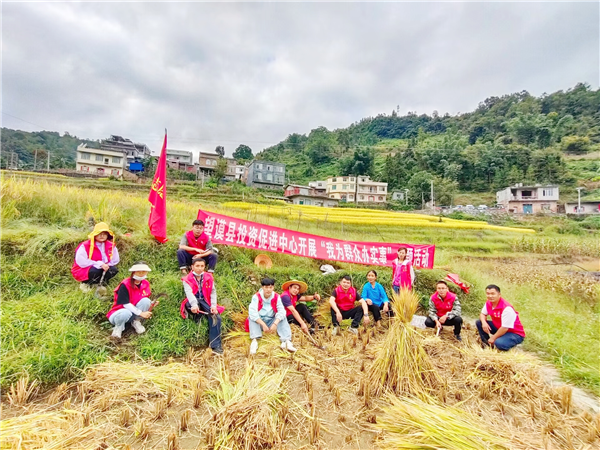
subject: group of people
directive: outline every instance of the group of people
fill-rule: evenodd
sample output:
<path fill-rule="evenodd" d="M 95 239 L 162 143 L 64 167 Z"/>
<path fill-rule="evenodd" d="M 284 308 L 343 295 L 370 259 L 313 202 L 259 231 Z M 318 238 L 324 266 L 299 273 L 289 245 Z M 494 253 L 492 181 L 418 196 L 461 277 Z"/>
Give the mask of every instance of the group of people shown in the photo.
<path fill-rule="evenodd" d="M 196 219 L 180 241 L 177 257 L 185 296 L 179 309 L 183 319 L 190 318 L 199 323 L 203 317 L 207 319 L 209 327 L 209 347 L 217 354 L 223 354 L 221 338 L 221 315 L 225 308 L 217 303 L 217 292 L 213 275 L 218 257 L 209 237 L 204 232 L 204 222 Z M 250 355 L 258 351 L 258 340 L 266 333 L 278 333 L 282 349 L 292 352 L 297 351 L 292 342 L 291 325 L 297 325 L 304 333 L 313 334 L 318 325 L 305 302 L 322 300 L 320 294 L 306 295 L 308 287 L 304 281 L 290 280 L 282 284 L 282 294 L 275 293 L 275 279 L 263 277 L 259 291 L 254 294 L 249 305 L 245 328 L 251 338 Z M 351 319 L 350 332 L 356 334 L 361 323 L 369 325 L 369 312 L 378 326 L 384 315 L 394 315 L 384 286 L 377 282 L 377 271 L 370 270 L 361 293 L 354 287 L 350 276 L 344 275 L 328 298 L 334 335 L 339 334 L 341 321 Z M 112 337 L 119 340 L 128 323 L 139 335 L 145 331 L 142 321 L 151 318 L 154 304 L 150 299 L 151 291 L 147 276 L 151 269 L 145 262 L 138 262 L 129 269 L 129 275 L 114 290 L 113 305 L 106 317 L 114 327 Z M 88 292 L 93 284 L 106 283 L 118 273 L 119 254 L 114 242 L 114 234 L 105 223 L 98 223 L 85 241 L 77 247 L 72 273 L 84 292 Z M 487 300 L 476 323 L 482 343 L 506 351 L 524 341 L 525 333 L 518 314 L 509 302 L 502 298 L 500 288 L 494 284 L 486 287 Z M 432 328 L 453 327 L 455 338 L 460 341 L 463 321 L 460 302 L 444 280 L 436 283 L 436 292 L 430 296 L 425 326 Z M 392 290 L 398 294 L 402 288 L 413 289 L 415 273 L 407 255 L 408 249 L 402 246 L 398 250 L 398 256 L 392 263 Z"/>

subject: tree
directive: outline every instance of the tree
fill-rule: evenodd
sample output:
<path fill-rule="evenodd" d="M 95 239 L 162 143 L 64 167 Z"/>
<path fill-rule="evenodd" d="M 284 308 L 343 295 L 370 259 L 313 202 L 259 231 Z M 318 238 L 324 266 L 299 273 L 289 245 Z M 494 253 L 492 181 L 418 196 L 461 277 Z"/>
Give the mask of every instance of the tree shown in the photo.
<path fill-rule="evenodd" d="M 335 135 L 324 127 L 319 127 L 319 128 L 312 130 L 309 136 L 306 146 L 306 151 L 309 157 L 314 164 L 319 164 L 328 162 L 331 160 L 331 156 L 335 143 Z"/>
<path fill-rule="evenodd" d="M 215 150 L 215 151 L 220 157 L 224 157 L 225 153 L 225 150 L 223 146 L 217 146 Z"/>
<path fill-rule="evenodd" d="M 252 149 L 248 146 L 243 144 L 240 144 L 233 153 L 233 158 L 237 160 L 238 161 L 247 161 L 252 159 L 253 157 Z"/>
<path fill-rule="evenodd" d="M 220 182 L 225 176 L 227 172 L 228 165 L 227 164 L 227 160 L 224 158 L 219 158 L 217 162 L 217 165 L 215 169 L 213 175 L 213 177 L 216 181 L 218 185 Z"/>
<path fill-rule="evenodd" d="M 356 150 L 352 158 L 346 158 L 340 161 L 340 169 L 341 175 L 366 175 L 373 176 L 374 158 L 374 153 L 369 149 L 364 150 Z"/>
<path fill-rule="evenodd" d="M 561 150 L 566 153 L 575 154 L 584 154 L 589 152 L 590 146 L 590 140 L 588 137 L 572 136 L 564 136 L 561 141 Z"/>

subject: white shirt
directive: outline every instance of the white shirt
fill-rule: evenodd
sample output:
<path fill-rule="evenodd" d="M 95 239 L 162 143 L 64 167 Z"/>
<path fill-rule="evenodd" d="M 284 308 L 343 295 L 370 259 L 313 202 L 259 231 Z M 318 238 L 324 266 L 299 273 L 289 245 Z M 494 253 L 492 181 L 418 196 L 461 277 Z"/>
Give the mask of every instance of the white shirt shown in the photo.
<path fill-rule="evenodd" d="M 516 322 L 517 315 L 515 311 L 512 307 L 506 307 L 502 313 L 501 320 L 501 326 L 507 328 L 514 328 L 515 320 Z M 485 303 L 480 314 L 487 316 L 488 312 Z"/>
<path fill-rule="evenodd" d="M 268 318 L 269 320 L 275 316 L 275 319 L 279 319 L 280 322 L 286 319 L 286 310 L 281 300 L 281 296 L 278 296 L 277 307 L 277 313 L 274 312 L 271 305 L 271 301 L 276 292 L 273 292 L 271 296 L 267 298 L 261 288 L 259 292 L 263 300 L 262 309 L 258 310 L 258 298 L 256 294 L 253 296 L 250 304 L 248 310 L 250 320 L 257 322 L 258 319 L 264 319 Z"/>
<path fill-rule="evenodd" d="M 75 258 L 75 262 L 79 267 L 84 268 L 92 266 L 97 269 L 101 268 L 103 264 L 108 264 L 109 266 L 113 266 L 119 263 L 120 259 L 119 254 L 117 248 L 113 244 L 113 250 L 112 257 L 109 261 L 105 248 L 105 243 L 95 242 L 95 246 L 99 249 L 102 257 L 102 261 L 95 261 L 90 259 L 84 245 L 80 245 L 76 253 Z"/>

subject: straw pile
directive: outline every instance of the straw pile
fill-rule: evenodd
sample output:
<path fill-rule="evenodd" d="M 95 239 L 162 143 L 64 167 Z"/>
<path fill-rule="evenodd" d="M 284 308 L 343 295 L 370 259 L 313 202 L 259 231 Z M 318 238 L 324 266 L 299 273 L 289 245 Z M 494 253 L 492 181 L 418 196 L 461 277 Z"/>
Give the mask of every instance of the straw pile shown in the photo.
<path fill-rule="evenodd" d="M 233 449 L 255 450 L 272 447 L 281 443 L 282 415 L 279 411 L 285 398 L 283 382 L 287 371 L 270 371 L 265 368 L 255 368 L 249 365 L 237 381 L 233 382 L 222 364 L 214 377 L 217 382 L 216 389 L 206 391 L 208 405 L 214 413 L 205 430 L 205 435 L 208 447 L 217 450 L 222 448 Z"/>
<path fill-rule="evenodd" d="M 455 407 L 442 406 L 412 398 L 400 398 L 390 397 L 388 401 L 392 404 L 384 409 L 384 415 L 380 416 L 375 427 L 385 432 L 383 440 L 383 448 L 392 449 L 423 449 L 472 450 L 491 449 L 500 450 L 509 448 L 507 440 L 490 432 L 482 421 L 477 417 Z"/>
<path fill-rule="evenodd" d="M 387 334 L 378 349 L 376 358 L 371 366 L 367 375 L 369 384 L 374 395 L 381 395 L 386 389 L 398 394 L 406 394 L 424 397 L 440 384 L 440 379 L 422 345 L 422 338 L 418 332 L 409 325 L 418 305 L 418 296 L 412 291 L 403 288 L 399 295 L 393 295 L 394 301 L 390 303 L 395 314 Z"/>

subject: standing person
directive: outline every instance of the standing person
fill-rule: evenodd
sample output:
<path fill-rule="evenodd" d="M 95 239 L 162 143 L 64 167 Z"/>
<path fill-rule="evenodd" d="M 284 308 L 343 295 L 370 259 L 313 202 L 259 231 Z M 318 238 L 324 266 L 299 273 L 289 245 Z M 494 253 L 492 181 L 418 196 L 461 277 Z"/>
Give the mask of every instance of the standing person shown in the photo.
<path fill-rule="evenodd" d="M 381 325 L 381 312 L 385 313 L 389 313 L 389 300 L 385 291 L 382 285 L 376 281 L 377 279 L 377 272 L 374 270 L 370 270 L 367 274 L 367 279 L 368 281 L 363 287 L 361 296 L 367 304 L 369 310 L 373 315 L 373 317 L 377 326 Z"/>
<path fill-rule="evenodd" d="M 340 279 L 339 284 L 332 293 L 330 299 L 332 322 L 334 328 L 332 334 L 336 336 L 339 332 L 339 324 L 342 320 L 352 318 L 352 322 L 349 331 L 358 335 L 358 328 L 363 317 L 366 326 L 370 321 L 368 314 L 368 308 L 367 303 L 363 300 L 358 292 L 352 285 L 352 280 L 350 276 L 346 275 Z M 354 306 L 358 300 L 360 306 Z"/>
<path fill-rule="evenodd" d="M 459 341 L 463 341 L 460 335 L 463 321 L 461 315 L 461 306 L 456 294 L 450 291 L 446 282 L 441 280 L 436 283 L 436 292 L 431 295 L 429 302 L 429 314 L 425 321 L 425 326 L 432 328 L 440 328 L 443 326 L 454 326 L 454 332 L 455 338 Z"/>
<path fill-rule="evenodd" d="M 184 290 L 186 297 L 181 304 L 180 311 L 181 316 L 185 319 L 190 317 L 198 324 L 202 319 L 202 317 L 206 317 L 209 325 L 209 345 L 213 352 L 219 355 L 223 354 L 221 338 L 221 318 L 220 313 L 225 309 L 217 304 L 217 294 L 212 273 L 205 272 L 206 262 L 199 254 L 192 259 L 191 272 L 182 279 Z"/>
<path fill-rule="evenodd" d="M 181 239 L 177 253 L 177 258 L 182 275 L 187 275 L 192 262 L 192 257 L 197 255 L 205 259 L 208 266 L 208 272 L 213 273 L 216 266 L 218 257 L 213 248 L 211 240 L 204 232 L 204 222 L 198 219 L 193 221 L 192 229 L 186 232 Z"/>
<path fill-rule="evenodd" d="M 100 283 L 103 273 L 104 275 L 103 283 L 106 283 L 118 273 L 118 269 L 116 266 L 120 260 L 118 251 L 114 243 L 114 234 L 104 222 L 97 223 L 93 230 L 88 236 L 88 240 L 80 243 L 75 252 L 75 258 L 71 270 L 73 277 L 80 282 L 80 289 L 85 292 L 90 292 L 92 284 Z"/>
<path fill-rule="evenodd" d="M 499 350 L 506 351 L 523 342 L 525 336 L 525 332 L 520 320 L 519 315 L 515 310 L 511 304 L 501 297 L 501 293 L 500 288 L 496 285 L 491 284 L 486 287 L 486 293 L 487 301 L 483 307 L 479 319 L 475 322 L 482 342 L 485 346 L 494 346 Z M 493 319 L 490 321 L 486 321 L 488 314 Z"/>
<path fill-rule="evenodd" d="M 261 338 L 263 333 L 272 333 L 277 332 L 280 338 L 282 349 L 286 349 L 291 352 L 295 352 L 296 350 L 291 341 L 292 335 L 290 326 L 286 318 L 286 310 L 283 305 L 281 298 L 274 290 L 275 281 L 270 278 L 265 278 L 261 280 L 262 288 L 254 295 L 248 308 L 249 317 L 246 322 L 246 329 L 250 334 L 252 340 L 250 348 L 250 355 L 256 354 L 258 347 L 258 343 L 257 339 Z"/>
<path fill-rule="evenodd" d="M 414 269 L 413 269 L 411 261 L 407 257 L 407 246 L 400 246 L 398 249 L 398 257 L 392 263 L 393 272 L 392 277 L 392 286 L 395 293 L 399 294 L 401 288 L 405 288 L 412 289 L 414 283 L 415 277 Z"/>
<path fill-rule="evenodd" d="M 283 284 L 281 298 L 283 306 L 286 308 L 287 319 L 288 323 L 298 325 L 304 333 L 309 333 L 313 334 L 317 325 L 315 320 L 310 311 L 304 302 L 315 300 L 319 301 L 321 298 L 319 294 L 309 295 L 300 295 L 307 291 L 307 284 L 301 281 L 295 280 L 290 280 Z"/>
<path fill-rule="evenodd" d="M 149 297 L 151 294 L 150 284 L 147 280 L 147 274 L 152 270 L 143 262 L 138 262 L 129 269 L 130 276 L 122 281 L 114 291 L 114 303 L 107 315 L 108 320 L 114 327 L 111 337 L 120 339 L 124 330 L 126 325 L 130 323 L 138 335 L 147 331 L 141 322 L 142 319 L 150 319 L 153 314 L 149 311 L 152 303 Z"/>

